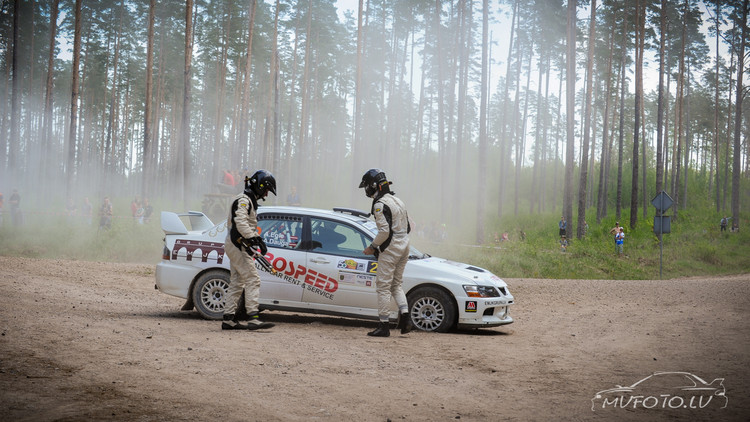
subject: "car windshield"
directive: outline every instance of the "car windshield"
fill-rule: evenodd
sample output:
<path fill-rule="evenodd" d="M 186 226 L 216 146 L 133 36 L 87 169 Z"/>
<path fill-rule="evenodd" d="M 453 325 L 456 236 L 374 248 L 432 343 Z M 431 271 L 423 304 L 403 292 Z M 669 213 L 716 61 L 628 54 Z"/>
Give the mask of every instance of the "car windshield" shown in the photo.
<path fill-rule="evenodd" d="M 431 256 L 422 252 L 415 248 L 416 247 L 411 246 L 410 249 L 409 259 L 412 260 L 421 259 L 425 259 Z M 375 222 L 371 220 L 367 220 L 361 224 L 372 234 L 373 238 L 377 235 L 378 230 Z"/>

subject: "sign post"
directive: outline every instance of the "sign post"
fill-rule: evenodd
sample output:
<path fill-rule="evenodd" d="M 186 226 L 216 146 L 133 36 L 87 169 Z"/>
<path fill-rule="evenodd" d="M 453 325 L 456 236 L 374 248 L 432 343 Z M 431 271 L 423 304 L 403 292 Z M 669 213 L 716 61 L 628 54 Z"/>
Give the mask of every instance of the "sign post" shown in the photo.
<path fill-rule="evenodd" d="M 663 215 L 673 204 L 673 200 L 666 192 L 662 191 L 652 199 L 651 203 L 656 209 L 654 220 L 654 232 L 658 235 L 660 250 L 660 279 L 662 279 L 662 264 L 663 248 L 662 233 L 671 233 L 670 216 Z"/>

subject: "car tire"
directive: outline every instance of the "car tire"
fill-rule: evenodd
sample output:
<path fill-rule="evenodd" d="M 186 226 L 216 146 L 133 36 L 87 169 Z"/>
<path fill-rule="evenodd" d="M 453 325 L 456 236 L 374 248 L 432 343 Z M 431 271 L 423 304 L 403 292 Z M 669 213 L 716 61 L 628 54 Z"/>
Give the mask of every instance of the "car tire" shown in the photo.
<path fill-rule="evenodd" d="M 196 309 L 203 318 L 210 320 L 222 320 L 226 295 L 229 284 L 229 275 L 226 271 L 212 270 L 202 274 L 196 281 L 192 293 L 192 298 Z"/>
<path fill-rule="evenodd" d="M 443 290 L 435 287 L 422 287 L 413 291 L 408 295 L 409 313 L 415 327 L 423 331 L 446 332 L 454 327 L 456 319 L 456 307 L 450 295 Z"/>

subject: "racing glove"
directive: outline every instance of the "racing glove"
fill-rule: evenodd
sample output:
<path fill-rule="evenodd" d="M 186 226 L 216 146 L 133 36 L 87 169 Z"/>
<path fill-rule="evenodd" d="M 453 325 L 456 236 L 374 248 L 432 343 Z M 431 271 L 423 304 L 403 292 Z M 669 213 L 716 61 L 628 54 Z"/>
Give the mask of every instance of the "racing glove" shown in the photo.
<path fill-rule="evenodd" d="M 256 236 L 248 239 L 246 241 L 249 246 L 250 247 L 254 249 L 260 249 L 260 251 L 261 255 L 265 256 L 267 253 L 267 247 L 265 243 L 261 237 L 260 236 Z"/>

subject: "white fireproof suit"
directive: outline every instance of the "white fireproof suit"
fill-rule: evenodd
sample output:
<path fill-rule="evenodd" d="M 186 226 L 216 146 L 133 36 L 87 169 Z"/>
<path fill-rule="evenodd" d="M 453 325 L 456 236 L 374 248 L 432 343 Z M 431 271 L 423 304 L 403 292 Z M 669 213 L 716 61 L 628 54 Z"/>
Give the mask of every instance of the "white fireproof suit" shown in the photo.
<path fill-rule="evenodd" d="M 378 311 L 380 321 L 384 322 L 388 321 L 391 296 L 396 301 L 400 313 L 408 312 L 408 303 L 402 287 L 402 278 L 405 267 L 408 261 L 409 251 L 409 227 L 407 211 L 403 202 L 391 193 L 387 193 L 374 201 L 372 209 L 378 229 L 378 233 L 373 241 L 372 246 L 380 251 L 378 258 L 378 266 L 376 276 L 376 291 L 378 295 Z"/>
<path fill-rule="evenodd" d="M 231 315 L 235 314 L 240 296 L 244 288 L 245 294 L 245 306 L 248 316 L 258 312 L 258 304 L 260 285 L 260 278 L 252 257 L 237 247 L 231 240 L 232 227 L 236 229 L 242 237 L 246 239 L 259 236 L 257 232 L 257 223 L 256 204 L 245 194 L 241 193 L 235 199 L 227 221 L 227 235 L 225 241 L 225 252 L 230 260 L 230 281 L 225 300 L 224 315 Z M 237 208 L 233 206 L 236 200 Z"/>

